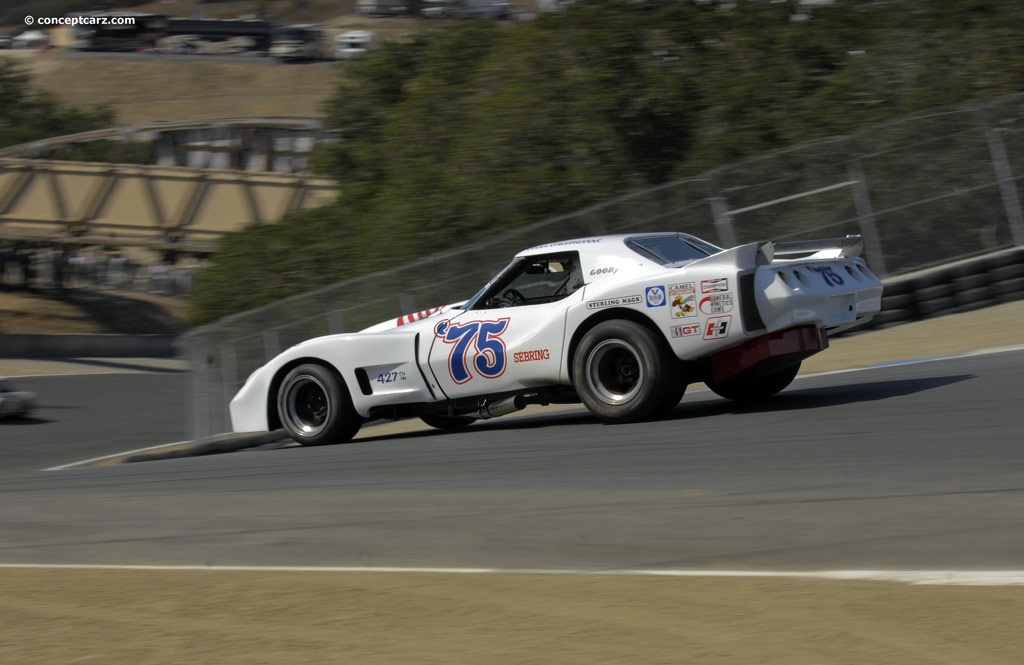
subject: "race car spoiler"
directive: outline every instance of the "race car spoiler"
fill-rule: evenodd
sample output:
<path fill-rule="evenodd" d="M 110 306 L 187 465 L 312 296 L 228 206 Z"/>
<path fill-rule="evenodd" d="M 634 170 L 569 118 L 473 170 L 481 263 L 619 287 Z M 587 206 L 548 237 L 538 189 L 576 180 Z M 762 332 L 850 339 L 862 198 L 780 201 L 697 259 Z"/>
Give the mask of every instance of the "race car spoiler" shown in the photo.
<path fill-rule="evenodd" d="M 792 241 L 774 243 L 770 241 L 760 245 L 759 249 L 770 262 L 776 259 L 785 260 L 830 259 L 860 256 L 863 250 L 863 238 L 859 235 L 848 235 L 844 237 L 824 239 Z"/>

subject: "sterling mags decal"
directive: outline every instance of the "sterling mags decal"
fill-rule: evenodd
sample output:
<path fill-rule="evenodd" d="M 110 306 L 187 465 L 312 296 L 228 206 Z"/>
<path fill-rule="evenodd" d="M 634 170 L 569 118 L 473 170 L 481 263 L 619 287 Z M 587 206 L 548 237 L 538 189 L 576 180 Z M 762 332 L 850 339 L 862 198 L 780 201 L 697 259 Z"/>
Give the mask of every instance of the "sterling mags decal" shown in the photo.
<path fill-rule="evenodd" d="M 628 296 L 618 297 L 591 301 L 587 303 L 587 309 L 597 309 L 607 307 L 630 305 L 636 305 L 643 302 L 643 298 L 639 295 L 632 295 Z"/>

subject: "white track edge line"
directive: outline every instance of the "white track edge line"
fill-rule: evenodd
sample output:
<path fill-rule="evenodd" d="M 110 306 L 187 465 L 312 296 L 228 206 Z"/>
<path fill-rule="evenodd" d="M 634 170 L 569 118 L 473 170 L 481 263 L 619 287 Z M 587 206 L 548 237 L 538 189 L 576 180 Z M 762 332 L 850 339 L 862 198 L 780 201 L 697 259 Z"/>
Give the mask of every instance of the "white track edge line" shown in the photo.
<path fill-rule="evenodd" d="M 404 567 L 392 566 L 371 567 L 361 566 L 267 566 L 225 565 L 133 565 L 87 564 L 0 563 L 0 569 L 42 569 L 188 572 L 193 571 L 230 572 L 347 573 L 490 575 L 538 575 L 636 577 L 689 577 L 766 578 L 844 581 L 872 581 L 905 583 L 915 585 L 1015 586 L 1024 584 L 1024 570 L 854 570 L 786 571 L 662 569 L 607 569 L 601 570 L 573 569 Z"/>
<path fill-rule="evenodd" d="M 195 441 L 179 441 L 179 442 L 160 444 L 138 449 L 121 452 L 93 458 L 69 463 L 53 467 L 43 469 L 43 471 L 56 471 L 68 469 L 106 460 L 139 453 L 181 445 L 186 445 L 195 443 Z"/>
<path fill-rule="evenodd" d="M 872 370 L 880 370 L 889 368 L 959 359 L 978 356 L 982 356 L 1024 351 L 1024 345 L 1011 345 L 977 350 L 923 358 L 894 361 L 872 365 L 836 370 L 825 371 L 807 374 L 800 374 L 796 378 L 801 379 Z"/>

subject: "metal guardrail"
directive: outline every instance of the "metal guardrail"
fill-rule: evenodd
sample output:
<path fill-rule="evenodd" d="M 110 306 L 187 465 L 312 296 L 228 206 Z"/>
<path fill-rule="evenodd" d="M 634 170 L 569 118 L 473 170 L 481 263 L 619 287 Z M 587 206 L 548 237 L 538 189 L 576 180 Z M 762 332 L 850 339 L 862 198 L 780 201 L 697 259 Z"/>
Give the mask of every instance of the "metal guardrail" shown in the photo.
<path fill-rule="evenodd" d="M 606 233 L 679 229 L 728 247 L 753 241 L 863 235 L 867 262 L 890 286 L 887 311 L 899 312 L 889 323 L 971 305 L 958 290 L 985 288 L 977 276 L 954 274 L 951 287 L 929 286 L 899 275 L 961 259 L 1024 246 L 1024 225 L 1019 190 L 1024 168 L 1024 95 L 1013 95 L 989 104 L 937 110 L 862 130 L 854 135 L 807 143 L 726 166 L 694 178 L 680 180 L 511 231 L 484 242 L 395 269 L 339 283 L 195 329 L 179 338 L 179 346 L 192 368 L 187 418 L 193 438 L 229 431 L 227 404 L 249 373 L 284 348 L 314 336 L 359 329 L 405 313 L 465 298 L 522 248 L 560 239 Z M 1015 275 L 1021 254 L 1008 252 L 1008 263 L 984 268 L 985 276 L 1002 297 L 1016 298 L 1021 292 Z M 884 311 L 877 324 L 886 324 Z"/>

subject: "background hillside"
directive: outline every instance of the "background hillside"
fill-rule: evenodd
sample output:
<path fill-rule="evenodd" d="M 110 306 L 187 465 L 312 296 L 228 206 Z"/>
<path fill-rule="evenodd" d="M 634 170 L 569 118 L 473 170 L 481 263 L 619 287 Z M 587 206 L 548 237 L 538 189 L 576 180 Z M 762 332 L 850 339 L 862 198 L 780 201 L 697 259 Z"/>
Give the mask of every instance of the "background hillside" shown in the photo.
<path fill-rule="evenodd" d="M 1024 88 L 1024 4 L 1002 0 L 845 0 L 809 10 L 797 1 L 724 3 L 585 0 L 534 21 L 491 23 L 356 18 L 341 5 L 339 15 L 289 15 L 288 20 L 319 20 L 341 27 L 363 20 L 398 37 L 360 62 L 291 66 L 266 61 L 249 63 L 70 58 L 61 53 L 35 54 L 24 60 L 43 101 L 31 108 L 58 135 L 69 122 L 51 120 L 64 117 L 97 122 L 111 113 L 121 122 L 234 115 L 323 115 L 345 140 L 317 157 L 318 170 L 343 184 L 343 193 L 333 205 L 297 215 L 276 226 L 256 226 L 227 237 L 210 267 L 198 277 L 191 301 L 191 322 L 200 323 L 331 282 L 399 264 L 422 255 L 424 246 L 439 251 L 614 197 L 804 141 L 838 135 L 925 110 L 998 98 Z M 206 3 L 181 1 L 135 5 L 139 9 L 230 16 L 262 7 L 269 12 L 329 12 L 320 0 Z M 77 115 L 61 116 L 51 102 L 78 107 Z"/>
<path fill-rule="evenodd" d="M 799 142 L 849 133 L 858 128 L 932 108 L 996 98 L 1024 88 L 1024 4 L 990 0 L 843 1 L 805 13 L 797 3 L 740 2 L 727 12 L 714 3 L 637 3 L 591 0 L 507 29 L 488 23 L 451 24 L 443 30 L 394 43 L 351 67 L 324 109 L 329 123 L 346 138 L 319 157 L 319 169 L 344 184 L 335 205 L 297 215 L 274 227 L 258 226 L 226 237 L 212 266 L 199 276 L 193 299 L 193 322 L 200 323 L 334 281 L 402 264 L 423 254 L 491 237 L 494 233 L 579 209 L 627 191 L 648 187 Z"/>

